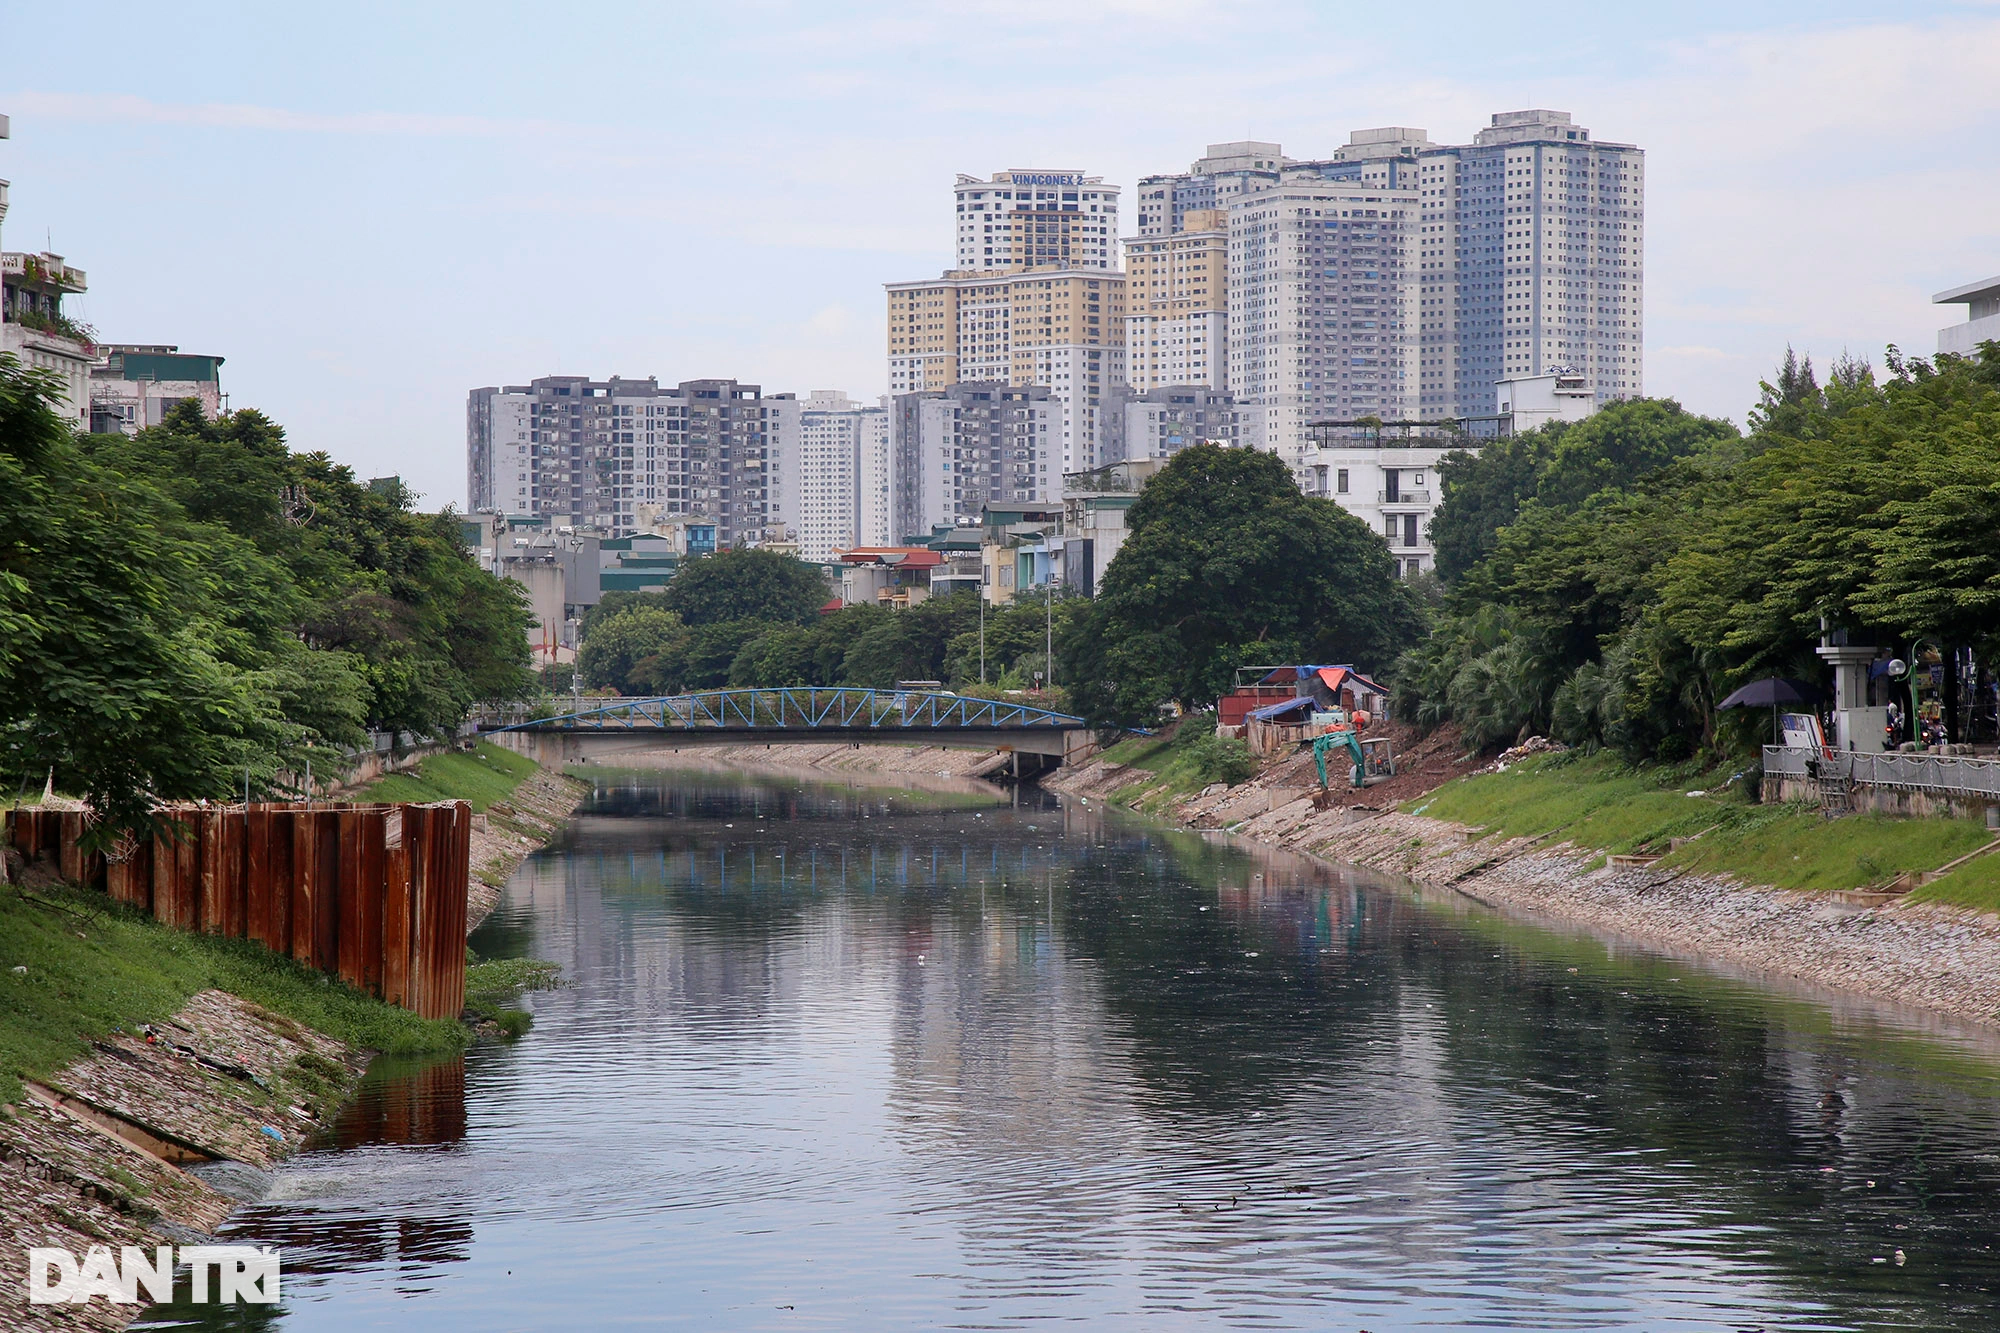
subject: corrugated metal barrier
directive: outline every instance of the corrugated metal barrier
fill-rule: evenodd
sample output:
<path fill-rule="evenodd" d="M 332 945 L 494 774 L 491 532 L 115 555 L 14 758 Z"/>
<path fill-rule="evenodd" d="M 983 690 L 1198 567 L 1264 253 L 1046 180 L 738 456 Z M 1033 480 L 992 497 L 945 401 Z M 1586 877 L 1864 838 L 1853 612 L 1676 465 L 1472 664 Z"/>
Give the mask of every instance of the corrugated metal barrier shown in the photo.
<path fill-rule="evenodd" d="M 81 850 L 86 815 L 78 811 L 22 809 L 11 812 L 10 841 L 28 859 L 54 856 L 63 879 L 100 890 L 177 928 L 237 938 L 249 938 L 424 1017 L 457 1018 L 463 1007 L 471 809 L 464 801 L 432 804 L 172 806 L 159 812 L 177 831 L 96 853 Z"/>

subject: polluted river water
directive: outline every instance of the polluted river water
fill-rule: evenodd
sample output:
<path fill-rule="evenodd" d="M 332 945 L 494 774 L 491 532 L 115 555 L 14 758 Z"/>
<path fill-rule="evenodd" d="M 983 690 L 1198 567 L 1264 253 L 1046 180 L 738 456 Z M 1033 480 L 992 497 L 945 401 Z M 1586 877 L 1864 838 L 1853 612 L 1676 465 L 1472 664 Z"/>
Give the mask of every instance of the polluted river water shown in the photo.
<path fill-rule="evenodd" d="M 2000 1328 L 2000 1042 L 1781 988 L 1351 870 L 1027 790 L 914 792 L 694 769 L 598 773 L 595 791 L 563 836 L 518 871 L 473 945 L 485 956 L 526 954 L 562 963 L 566 985 L 527 997 L 533 1032 L 428 1066 L 379 1063 L 339 1125 L 231 1220 L 225 1239 L 282 1248 L 284 1301 L 279 1309 L 162 1308 L 147 1324 L 292 1330 L 841 1329 L 1209 1329 L 1832 1330 Z"/>

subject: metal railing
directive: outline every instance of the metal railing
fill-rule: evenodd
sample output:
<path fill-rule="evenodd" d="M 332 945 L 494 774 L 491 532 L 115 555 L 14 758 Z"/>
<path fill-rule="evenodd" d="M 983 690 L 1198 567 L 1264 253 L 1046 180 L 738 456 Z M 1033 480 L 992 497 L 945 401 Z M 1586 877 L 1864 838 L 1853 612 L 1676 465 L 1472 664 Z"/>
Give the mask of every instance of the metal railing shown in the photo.
<path fill-rule="evenodd" d="M 1765 775 L 1818 780 L 1822 775 L 1843 778 L 1853 784 L 1906 790 L 2000 796 L 2000 760 L 1917 753 L 1886 752 L 1878 753 L 1846 752 L 1824 755 L 1805 749 L 1769 745 L 1762 747 Z"/>
<path fill-rule="evenodd" d="M 591 709 L 537 717 L 526 704 L 487 709 L 476 718 L 481 732 L 538 730 L 627 732 L 668 730 L 875 729 L 1009 729 L 1074 730 L 1088 727 L 1084 719 L 1025 704 L 924 691 L 799 687 L 795 688 L 722 690 L 643 699 L 619 699 Z"/>

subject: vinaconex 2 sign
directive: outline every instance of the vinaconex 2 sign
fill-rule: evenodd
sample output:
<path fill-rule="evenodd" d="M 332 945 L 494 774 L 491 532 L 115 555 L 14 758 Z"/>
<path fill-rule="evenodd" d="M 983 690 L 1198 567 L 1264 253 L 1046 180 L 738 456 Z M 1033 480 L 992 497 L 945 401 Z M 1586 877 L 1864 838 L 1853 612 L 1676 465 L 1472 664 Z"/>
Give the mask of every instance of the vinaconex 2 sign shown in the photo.
<path fill-rule="evenodd" d="M 66 1248 L 29 1248 L 28 1297 L 30 1304 L 85 1304 L 96 1296 L 117 1304 L 139 1304 L 142 1286 L 151 1302 L 172 1301 L 177 1249 L 169 1244 L 156 1247 L 151 1256 L 141 1247 L 125 1246 L 117 1260 L 106 1245 L 92 1246 L 80 1260 Z M 280 1254 L 274 1249 L 231 1245 L 179 1246 L 178 1261 L 191 1269 L 191 1301 L 205 1304 L 211 1300 L 210 1269 L 215 1273 L 215 1301 L 275 1304 L 280 1300 Z"/>
<path fill-rule="evenodd" d="M 1010 180 L 1013 185 L 1052 186 L 1078 186 L 1084 183 L 1082 174 L 1065 174 L 1008 172 Z"/>

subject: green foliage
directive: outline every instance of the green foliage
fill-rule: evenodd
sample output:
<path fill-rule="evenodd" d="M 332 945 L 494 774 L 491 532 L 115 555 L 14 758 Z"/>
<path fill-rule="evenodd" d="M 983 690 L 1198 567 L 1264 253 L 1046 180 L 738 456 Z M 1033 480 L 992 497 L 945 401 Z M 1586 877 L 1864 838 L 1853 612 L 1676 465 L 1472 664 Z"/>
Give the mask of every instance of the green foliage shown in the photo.
<path fill-rule="evenodd" d="M 576 669 L 587 689 L 611 689 L 628 694 L 646 692 L 637 672 L 644 663 L 646 682 L 652 680 L 663 660 L 678 660 L 692 637 L 678 615 L 653 603 L 634 603 L 592 622 L 580 640 Z"/>
<path fill-rule="evenodd" d="M 1556 438 L 1565 427 L 1563 423 L 1551 423 L 1532 431 L 1494 441 L 1473 452 L 1461 451 L 1446 455 L 1436 469 L 1442 500 L 1428 527 L 1439 575 L 1448 582 L 1456 581 L 1492 551 L 1499 531 L 1515 522 L 1523 505 L 1532 498 Z"/>
<path fill-rule="evenodd" d="M 816 637 L 812 631 L 801 627 L 775 626 L 766 629 L 744 643 L 730 667 L 729 683 L 735 687 L 817 685 Z"/>
<path fill-rule="evenodd" d="M 2000 912 L 2000 856 L 1985 854 L 1912 891 L 1908 900 L 1915 902 L 1935 902 L 1967 907 L 1989 912 Z"/>
<path fill-rule="evenodd" d="M 1535 508 L 1568 513 L 1595 495 L 1626 490 L 1677 460 L 1702 455 L 1739 436 L 1728 422 L 1692 415 L 1670 400 L 1637 400 L 1610 404 L 1580 423 L 1549 423 L 1533 431 L 1492 442 L 1477 451 L 1449 455 L 1437 469 L 1443 501 L 1429 528 L 1440 575 L 1448 582 L 1457 583 L 1499 548 L 1502 534 Z"/>
<path fill-rule="evenodd" d="M 933 679 L 963 687 L 978 682 L 979 601 L 970 591 L 930 600 L 902 612 L 862 605 L 815 616 L 806 624 L 755 618 L 686 625 L 662 605 L 665 594 L 621 594 L 584 622 L 578 663 L 586 685 L 637 696 L 726 687 L 807 686 L 893 686 L 898 680 Z M 1059 644 L 1083 602 L 1058 596 L 1052 607 L 1037 599 L 987 611 L 989 680 L 1025 682 L 1033 670 L 1044 669 L 1044 642 L 1051 615 Z M 1066 672 L 1065 658 L 1058 651 L 1057 673 Z"/>
<path fill-rule="evenodd" d="M 760 549 L 742 549 L 706 555 L 683 565 L 659 596 L 664 608 L 677 614 L 688 626 L 699 627 L 725 622 L 754 620 L 782 624 L 810 624 L 831 595 L 825 580 L 817 568 L 789 556 Z"/>
<path fill-rule="evenodd" d="M 1499 744 L 1516 722 L 1584 746 L 1611 746 L 1631 758 L 1747 757 L 1764 737 L 1761 719 L 1719 714 L 1715 704 L 1734 686 L 1765 675 L 1823 677 L 1813 651 L 1823 619 L 1883 642 L 1923 638 L 1991 657 L 2000 647 L 2000 347 L 1973 357 L 1907 362 L 1890 349 L 1890 379 L 1879 386 L 1867 364 L 1843 356 L 1822 386 L 1809 361 L 1790 353 L 1750 416 L 1757 433 L 1739 442 L 1725 424 L 1691 417 L 1668 404 L 1618 404 L 1554 436 L 1450 463 L 1440 526 L 1463 556 L 1438 630 L 1397 665 L 1398 713 L 1429 725 L 1456 716 L 1475 744 Z M 1516 512 L 1497 527 L 1488 521 L 1512 502 Z"/>
<path fill-rule="evenodd" d="M 1714 511 L 1662 585 L 1667 621 L 1692 641 L 1708 642 L 1759 669 L 1791 659 L 1816 635 L 1819 619 L 1907 638 L 1922 634 L 1993 653 L 2000 643 L 2000 378 L 2000 349 L 1990 345 L 1980 360 L 1940 356 L 1937 366 L 1903 362 L 1905 374 L 1876 391 L 1852 394 L 1838 415 L 1808 404 L 1794 405 L 1798 437 L 1775 436 L 1740 469 L 1731 503 Z"/>
<path fill-rule="evenodd" d="M 513 1004 L 524 992 L 553 989 L 562 984 L 560 965 L 550 961 L 522 958 L 479 960 L 468 950 L 464 1015 L 473 1021 L 494 1023 L 509 1040 L 525 1035 L 532 1025 L 532 1016 Z"/>
<path fill-rule="evenodd" d="M 1234 668 L 1250 662 L 1340 661 L 1370 669 L 1386 665 L 1420 628 L 1419 613 L 1380 537 L 1332 501 L 1303 496 L 1283 462 L 1263 452 L 1203 445 L 1184 450 L 1151 480 L 1127 516 L 1129 535 L 1105 575 L 1099 599 L 1070 620 L 1059 648 L 1079 708 L 1095 722 L 1127 725 L 1149 721 L 1169 699 L 1189 705 L 1214 699 L 1232 687 Z"/>
<path fill-rule="evenodd" d="M 1198 738 L 1188 747 L 1188 758 L 1196 775 L 1204 785 L 1217 782 L 1233 785 L 1246 781 L 1256 772 L 1256 762 L 1245 742 L 1209 733 Z"/>
<path fill-rule="evenodd" d="M 475 811 L 484 811 L 495 802 L 509 798 L 519 783 L 536 771 L 535 761 L 483 740 L 470 751 L 430 755 L 420 759 L 415 769 L 389 773 L 367 786 L 356 799 L 373 802 L 403 802 L 422 803 L 465 799 Z"/>
<path fill-rule="evenodd" d="M 1503 772 L 1459 779 L 1405 808 L 1511 837 L 1540 837 L 1612 853 L 1658 853 L 1664 866 L 1735 876 L 1747 882 L 1796 889 L 1856 889 L 1884 883 L 1904 871 L 1936 869 L 1986 841 L 1984 831 L 1974 821 L 1859 816 L 1828 822 L 1814 806 L 1757 806 L 1716 793 L 1728 775 L 1691 766 L 1633 766 L 1609 754 L 1581 757 L 1571 754 L 1528 760 Z M 1676 838 L 1686 840 L 1677 851 L 1669 846 Z"/>
<path fill-rule="evenodd" d="M 401 487 L 370 487 L 320 453 L 290 453 L 281 428 L 254 410 L 237 411 L 208 422 L 193 404 L 181 404 L 163 424 L 129 439 L 119 434 L 84 437 L 94 462 L 133 475 L 173 499 L 211 542 L 226 532 L 247 542 L 268 565 L 259 569 L 240 562 L 227 583 L 245 602 L 263 616 L 257 626 L 290 634 L 315 650 L 345 653 L 363 676 L 365 721 L 375 729 L 437 734 L 451 730 L 474 702 L 520 696 L 530 685 L 525 631 L 531 622 L 519 587 L 487 576 L 461 547 L 455 514 L 417 514 Z"/>
<path fill-rule="evenodd" d="M 475 700 L 521 693 L 526 682 L 525 609 L 517 588 L 491 579 L 459 548 L 455 518 L 410 513 L 405 496 L 372 492 L 321 455 L 290 454 L 279 429 L 255 411 L 235 412 L 209 423 L 188 403 L 140 435 L 73 436 L 51 407 L 55 384 L 0 357 L 0 772 L 10 781 L 38 784 L 51 769 L 59 786 L 87 797 L 112 828 L 144 825 L 156 799 L 225 798 L 243 789 L 277 793 L 314 750 L 358 744 L 366 727 L 435 733 L 454 727 Z"/>
<path fill-rule="evenodd" d="M 173 930 L 94 893 L 49 889 L 30 896 L 0 890 L 0 1103 L 18 1100 L 21 1078 L 43 1079 L 89 1051 L 90 1040 L 170 1016 L 195 992 L 212 987 L 230 992 L 346 1042 L 391 1054 L 449 1052 L 465 1045 L 466 1030 L 456 1022 L 426 1019 L 386 1004 L 250 942 Z"/>

